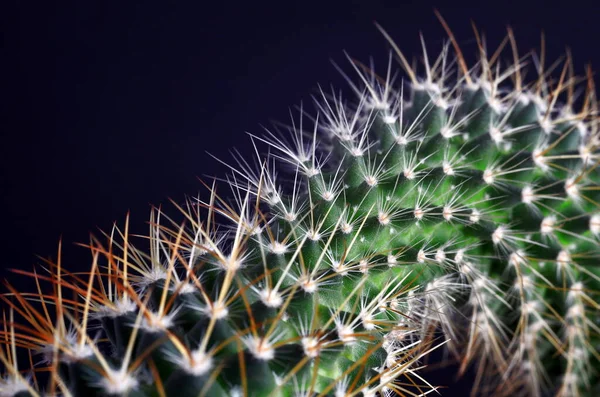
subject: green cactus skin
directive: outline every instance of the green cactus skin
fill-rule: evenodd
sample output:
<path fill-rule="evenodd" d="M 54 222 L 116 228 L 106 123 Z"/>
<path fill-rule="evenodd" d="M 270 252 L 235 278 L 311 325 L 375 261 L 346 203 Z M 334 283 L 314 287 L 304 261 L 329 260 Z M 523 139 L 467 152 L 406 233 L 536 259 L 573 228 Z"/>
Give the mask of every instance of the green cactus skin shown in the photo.
<path fill-rule="evenodd" d="M 252 139 L 268 146 L 271 153 L 255 161 L 241 157 L 226 180 L 233 190 L 233 201 L 221 200 L 213 183 L 206 197 L 191 198 L 175 208 L 183 215 L 178 221 L 157 208 L 152 211 L 149 232 L 135 247 L 128 223 L 89 243 L 93 261 L 88 274 L 70 274 L 59 261 L 45 265 L 46 274 L 30 273 L 39 290 L 29 294 L 12 289 L 5 296 L 2 360 L 5 368 L 0 387 L 1 396 L 75 395 L 180 396 L 415 396 L 444 391 L 429 383 L 420 371 L 427 353 L 442 345 L 459 364 L 461 373 L 472 367 L 476 373 L 473 394 L 504 396 L 599 396 L 600 327 L 598 239 L 600 234 L 599 118 L 591 73 L 581 100 L 575 101 L 575 78 L 569 59 L 557 80 L 549 80 L 541 60 L 534 69 L 538 76 L 526 85 L 523 80 L 526 58 L 519 57 L 511 30 L 512 60 L 504 64 L 480 45 L 480 61 L 469 69 L 453 37 L 436 59 L 429 59 L 424 42 L 424 73 L 420 76 L 381 27 L 391 45 L 390 62 L 383 78 L 357 62 L 351 62 L 359 81 L 348 80 L 357 97 L 347 102 L 334 92 L 316 98 L 317 116 L 302 111 L 286 136 L 269 131 Z M 392 53 L 398 58 L 408 80 L 397 81 L 391 70 Z M 24 372 L 16 359 L 18 349 L 29 352 L 32 368 Z M 41 366 L 49 373 L 47 385 L 37 382 Z M 285 173 L 289 182 L 281 182 L 277 174 Z M 52 293 L 45 292 L 42 283 L 51 284 Z"/>

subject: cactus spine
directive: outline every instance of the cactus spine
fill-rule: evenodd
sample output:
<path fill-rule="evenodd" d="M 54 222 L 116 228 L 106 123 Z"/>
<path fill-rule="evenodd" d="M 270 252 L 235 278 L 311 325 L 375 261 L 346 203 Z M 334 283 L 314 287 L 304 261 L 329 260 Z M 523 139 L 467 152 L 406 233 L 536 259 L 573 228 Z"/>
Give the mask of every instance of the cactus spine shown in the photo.
<path fill-rule="evenodd" d="M 157 208 L 152 210 L 148 235 L 135 245 L 128 224 L 88 243 L 93 258 L 89 273 L 69 273 L 59 260 L 45 264 L 47 273 L 29 272 L 39 289 L 29 294 L 9 286 L 4 317 L 0 396 L 70 395 L 187 396 L 326 396 L 424 395 L 437 390 L 419 371 L 426 354 L 442 345 L 460 364 L 461 373 L 476 363 L 474 395 L 591 396 L 598 392 L 600 326 L 598 240 L 600 233 L 598 150 L 600 132 L 595 92 L 590 72 L 582 98 L 575 100 L 576 79 L 569 59 L 562 67 L 559 80 L 551 81 L 541 59 L 534 70 L 539 76 L 526 84 L 523 78 L 527 58 L 520 58 L 511 32 L 512 59 L 505 66 L 495 52 L 491 57 L 478 36 L 480 61 L 470 69 L 453 37 L 436 59 L 430 59 L 423 42 L 424 73 L 420 75 L 381 28 L 393 48 L 385 77 L 352 60 L 358 83 L 348 80 L 357 97 L 347 101 L 335 92 L 323 92 L 316 100 L 316 116 L 302 110 L 286 135 L 270 131 L 251 139 L 268 146 L 272 154 L 256 157 L 257 168 L 241 157 L 226 180 L 232 188 L 232 201 L 220 198 L 213 183 L 205 197 L 189 198 L 183 205 L 173 204 L 183 217 L 177 221 Z M 400 81 L 392 73 L 392 54 L 397 57 L 408 79 Z M 29 353 L 31 369 L 23 374 L 18 349 Z M 38 366 L 49 373 L 47 384 L 40 384 Z M 284 166 L 289 182 L 281 183 L 277 173 Z"/>

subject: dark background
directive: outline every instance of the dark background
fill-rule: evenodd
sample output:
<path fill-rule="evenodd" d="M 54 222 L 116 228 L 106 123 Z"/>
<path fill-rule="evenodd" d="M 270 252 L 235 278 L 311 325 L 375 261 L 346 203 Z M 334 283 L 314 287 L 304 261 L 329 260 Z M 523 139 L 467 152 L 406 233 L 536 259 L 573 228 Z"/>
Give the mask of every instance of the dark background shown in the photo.
<path fill-rule="evenodd" d="M 303 101 L 308 104 L 317 84 L 348 87 L 329 60 L 334 60 L 353 76 L 342 50 L 365 62 L 372 54 L 378 71 L 385 71 L 388 46 L 372 22 L 379 22 L 409 57 L 420 55 L 419 31 L 423 32 L 432 55 L 446 36 L 432 10 L 437 6 L 452 28 L 467 55 L 476 53 L 470 22 L 471 18 L 486 34 L 491 49 L 500 43 L 509 23 L 514 29 L 521 54 L 539 46 L 540 31 L 546 31 L 548 60 L 553 61 L 570 45 L 577 73 L 582 74 L 586 63 L 600 64 L 600 8 L 577 1 L 500 1 L 475 3 L 412 1 L 322 1 L 141 2 L 115 1 L 45 2 L 5 2 L 2 12 L 2 114 L 0 130 L 1 270 L 2 279 L 8 275 L 8 268 L 30 269 L 38 261 L 34 255 L 55 255 L 58 239 L 63 235 L 66 266 L 74 270 L 86 267 L 90 256 L 71 242 L 85 242 L 90 231 L 109 229 L 113 221 L 122 222 L 128 209 L 132 211 L 133 227 L 144 230 L 150 204 L 166 203 L 169 197 L 178 200 L 201 189 L 197 176 L 224 174 L 226 168 L 207 155 L 207 151 L 226 161 L 233 146 L 248 153 L 248 132 L 261 133 L 260 125 L 272 119 L 287 122 L 289 108 Z M 10 274 L 9 278 L 18 286 L 20 278 Z M 449 395 L 463 395 L 457 389 Z"/>

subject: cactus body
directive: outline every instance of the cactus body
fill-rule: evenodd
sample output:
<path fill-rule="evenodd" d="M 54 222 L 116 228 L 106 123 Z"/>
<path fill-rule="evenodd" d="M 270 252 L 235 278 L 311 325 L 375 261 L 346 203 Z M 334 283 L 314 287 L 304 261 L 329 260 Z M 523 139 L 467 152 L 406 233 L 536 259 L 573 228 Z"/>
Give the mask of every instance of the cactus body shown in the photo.
<path fill-rule="evenodd" d="M 600 234 L 597 104 L 591 78 L 578 111 L 574 103 L 575 78 L 568 62 L 557 81 L 549 81 L 542 67 L 530 85 L 523 82 L 523 64 L 512 41 L 514 59 L 504 67 L 496 56 L 489 58 L 482 45 L 479 63 L 470 70 L 457 46 L 452 60 L 448 44 L 437 59 L 429 59 L 425 51 L 422 79 L 392 42 L 395 53 L 408 78 L 405 82 L 393 79 L 390 67 L 383 78 L 354 61 L 359 83 L 350 83 L 357 96 L 347 102 L 334 92 L 316 98 L 317 116 L 309 116 L 303 111 L 286 136 L 270 132 L 252 139 L 270 147 L 270 156 L 257 158 L 256 169 L 243 157 L 227 179 L 233 191 L 233 201 L 222 200 L 211 185 L 208 194 L 176 206 L 183 219 L 171 219 L 160 208 L 152 211 L 149 234 L 139 249 L 128 231 L 128 224 L 89 244 L 93 260 L 88 274 L 70 274 L 59 262 L 46 265 L 50 274 L 30 273 L 37 283 L 49 282 L 54 292 L 23 293 L 13 289 L 7 294 L 2 359 L 5 369 L 0 394 L 9 396 L 66 395 L 191 396 L 285 396 L 424 395 L 436 390 L 418 370 L 428 352 L 442 344 L 464 372 L 476 362 L 474 390 L 486 395 L 591 396 L 598 392 L 599 303 L 598 238 Z M 18 371 L 17 349 L 40 353 L 50 374 L 47 387 Z"/>

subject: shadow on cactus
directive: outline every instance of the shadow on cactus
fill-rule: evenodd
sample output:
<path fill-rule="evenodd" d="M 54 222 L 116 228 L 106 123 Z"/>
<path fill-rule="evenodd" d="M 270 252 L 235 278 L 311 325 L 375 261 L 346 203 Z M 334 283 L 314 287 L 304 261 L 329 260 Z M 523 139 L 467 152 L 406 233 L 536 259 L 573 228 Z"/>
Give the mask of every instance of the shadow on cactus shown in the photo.
<path fill-rule="evenodd" d="M 570 396 L 599 396 L 599 240 L 600 230 L 599 117 L 591 70 L 583 80 L 575 76 L 570 58 L 551 65 L 533 53 L 521 58 L 511 30 L 498 50 L 489 53 L 476 30 L 480 60 L 470 68 L 448 27 L 439 17 L 451 37 L 437 57 L 430 57 L 423 42 L 423 66 L 413 67 L 385 31 L 379 28 L 392 47 L 384 76 L 350 58 L 357 79 L 347 79 L 356 96 L 346 101 L 338 93 L 320 90 L 314 114 L 301 109 L 291 126 L 252 137 L 257 158 L 237 157 L 226 180 L 230 199 L 220 198 L 214 182 L 205 193 L 174 206 L 173 216 L 153 208 L 147 236 L 129 234 L 129 221 L 87 244 L 93 259 L 88 273 L 70 273 L 59 259 L 31 272 L 17 271 L 34 279 L 38 290 L 22 292 L 8 285 L 2 329 L 2 396 L 74 395 L 181 396 L 415 396 L 453 391 L 427 382 L 427 354 L 443 345 L 445 360 L 458 362 L 459 372 L 474 371 L 473 395 Z M 406 79 L 392 71 L 392 57 L 397 59 Z M 263 157 L 257 145 L 267 146 L 270 154 Z M 537 76 L 526 82 L 525 69 Z"/>

